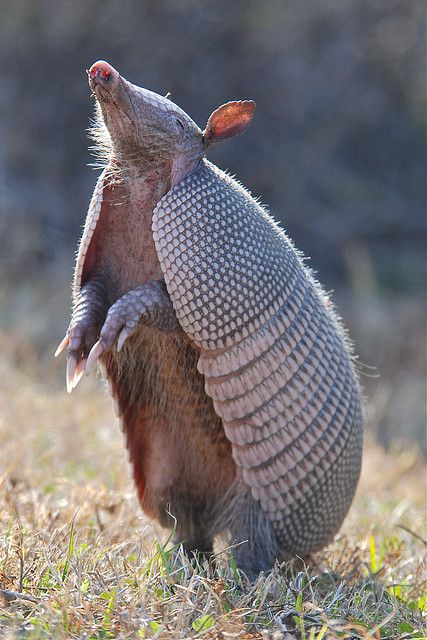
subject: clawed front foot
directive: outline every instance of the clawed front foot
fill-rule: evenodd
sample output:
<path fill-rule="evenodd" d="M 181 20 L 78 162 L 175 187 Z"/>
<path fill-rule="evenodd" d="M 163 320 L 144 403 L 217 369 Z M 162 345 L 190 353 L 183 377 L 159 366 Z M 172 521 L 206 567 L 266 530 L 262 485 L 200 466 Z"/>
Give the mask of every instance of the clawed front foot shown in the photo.
<path fill-rule="evenodd" d="M 69 393 L 76 387 L 86 369 L 88 356 L 99 335 L 99 331 L 106 314 L 107 306 L 105 292 L 102 282 L 94 279 L 85 285 L 82 289 L 75 305 L 71 320 L 65 336 L 59 345 L 55 353 L 56 358 L 66 347 L 67 351 L 66 384 Z"/>
<path fill-rule="evenodd" d="M 66 375 L 67 387 L 67 391 L 70 392 L 76 387 L 82 376 L 85 370 L 87 362 L 87 358 L 92 346 L 96 339 L 91 325 L 86 326 L 85 323 L 80 323 L 70 327 L 69 334 L 69 339 L 67 347 L 67 371 Z"/>
<path fill-rule="evenodd" d="M 114 303 L 109 310 L 98 340 L 93 346 L 88 356 L 85 368 L 87 374 L 91 371 L 95 363 L 103 353 L 110 349 L 117 343 L 117 351 L 121 350 L 125 342 L 136 330 L 140 324 L 151 326 L 167 331 L 177 329 L 179 325 L 174 312 L 171 301 L 168 295 L 163 281 L 155 281 L 141 286 L 127 293 Z"/>
<path fill-rule="evenodd" d="M 96 341 L 98 333 L 98 326 L 94 323 L 90 317 L 81 316 L 81 314 L 74 314 L 65 336 L 59 345 L 55 353 L 55 358 L 67 347 L 66 386 L 69 393 L 77 386 L 86 368 L 88 355 Z"/>
<path fill-rule="evenodd" d="M 132 335 L 140 324 L 168 331 L 180 328 L 172 304 L 163 281 L 156 281 L 142 285 L 119 298 L 106 313 L 105 291 L 97 281 L 91 281 L 82 289 L 66 334 L 57 349 L 55 358 L 67 347 L 67 369 L 66 380 L 68 393 L 72 391 L 80 380 L 84 372 L 89 373 L 100 356 L 117 344 L 117 350 L 120 351 L 128 337 Z"/>
<path fill-rule="evenodd" d="M 98 340 L 93 346 L 88 356 L 86 366 L 86 374 L 90 373 L 95 363 L 103 353 L 113 347 L 117 341 L 117 351 L 121 350 L 125 341 L 135 330 L 144 313 L 144 309 L 139 307 L 135 295 L 136 291 L 131 291 L 116 302 L 109 310 Z"/>

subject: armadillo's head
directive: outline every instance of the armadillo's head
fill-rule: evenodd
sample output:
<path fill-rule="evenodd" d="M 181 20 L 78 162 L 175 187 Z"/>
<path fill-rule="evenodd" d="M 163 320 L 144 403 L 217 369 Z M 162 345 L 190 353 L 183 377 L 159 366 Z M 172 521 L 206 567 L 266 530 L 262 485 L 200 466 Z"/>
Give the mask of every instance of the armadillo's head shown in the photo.
<path fill-rule="evenodd" d="M 211 144 L 219 140 L 242 132 L 250 122 L 256 104 L 251 101 L 230 102 L 216 110 L 209 119 L 207 127 L 203 132 L 185 112 L 168 98 L 132 84 L 125 79 L 108 63 L 102 60 L 93 64 L 88 71 L 89 84 L 97 100 L 103 120 L 111 139 L 115 157 L 129 168 L 141 173 L 148 169 L 165 170 L 175 177 L 174 183 L 195 167 Z"/>

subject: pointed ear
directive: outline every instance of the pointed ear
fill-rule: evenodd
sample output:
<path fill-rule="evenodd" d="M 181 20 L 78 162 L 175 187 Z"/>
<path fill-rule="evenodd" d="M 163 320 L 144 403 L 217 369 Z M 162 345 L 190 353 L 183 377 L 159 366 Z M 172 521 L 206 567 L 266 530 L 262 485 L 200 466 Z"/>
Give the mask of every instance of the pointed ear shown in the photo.
<path fill-rule="evenodd" d="M 232 101 L 225 104 L 216 109 L 209 118 L 205 129 L 203 133 L 203 138 L 204 146 L 207 147 L 221 140 L 241 134 L 249 125 L 252 119 L 256 106 L 254 101 L 250 100 Z"/>

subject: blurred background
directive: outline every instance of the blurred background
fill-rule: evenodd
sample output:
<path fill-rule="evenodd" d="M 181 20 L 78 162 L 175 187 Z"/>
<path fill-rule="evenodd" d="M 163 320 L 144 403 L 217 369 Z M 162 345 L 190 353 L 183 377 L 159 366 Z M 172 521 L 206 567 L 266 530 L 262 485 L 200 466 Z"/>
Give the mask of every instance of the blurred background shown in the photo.
<path fill-rule="evenodd" d="M 233 0 L 78 0 L 58 2 L 37 0 L 0 0 L 0 352 L 2 376 L 15 371 L 18 397 L 29 380 L 46 389 L 63 389 L 65 361 L 53 362 L 52 355 L 68 324 L 74 255 L 95 179 L 86 131 L 94 108 L 84 71 L 99 57 L 110 61 L 128 80 L 172 97 L 202 128 L 212 110 L 230 99 L 251 98 L 257 102 L 256 118 L 245 135 L 211 150 L 210 159 L 236 176 L 264 202 L 311 261 L 321 282 L 331 291 L 350 332 L 366 374 L 362 380 L 369 403 L 369 427 L 381 444 L 412 443 L 425 451 L 425 251 L 426 163 L 424 2 L 413 0 Z"/>

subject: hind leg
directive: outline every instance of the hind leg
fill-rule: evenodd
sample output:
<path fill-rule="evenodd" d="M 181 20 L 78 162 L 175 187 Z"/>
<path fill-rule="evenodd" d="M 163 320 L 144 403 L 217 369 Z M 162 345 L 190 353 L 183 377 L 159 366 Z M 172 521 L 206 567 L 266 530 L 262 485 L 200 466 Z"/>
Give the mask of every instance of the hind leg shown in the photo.
<path fill-rule="evenodd" d="M 213 539 L 203 536 L 203 534 L 199 535 L 194 539 L 184 538 L 177 534 L 173 537 L 176 544 L 181 544 L 184 551 L 189 558 L 193 555 L 199 555 L 205 558 L 211 557 L 213 553 Z"/>
<path fill-rule="evenodd" d="M 205 502 L 194 497 L 180 497 L 174 496 L 175 499 L 170 501 L 170 508 L 172 516 L 176 517 L 175 524 L 175 531 L 173 539 L 176 544 L 181 544 L 186 555 L 190 558 L 195 555 L 204 558 L 209 558 L 213 552 L 213 536 L 211 530 L 212 519 L 211 510 L 205 503 Z"/>
<path fill-rule="evenodd" d="M 206 561 L 210 561 L 213 556 L 213 540 L 207 540 L 199 539 L 198 541 L 190 540 L 184 540 L 178 535 L 174 535 L 174 544 L 179 545 L 177 554 L 179 557 L 180 549 L 190 561 L 196 560 L 197 564 L 202 564 Z"/>
<path fill-rule="evenodd" d="M 226 510 L 226 527 L 230 534 L 230 541 L 233 546 L 232 553 L 238 568 L 245 573 L 250 580 L 255 580 L 260 572 L 272 569 L 276 560 L 280 555 L 279 544 L 270 522 L 258 503 L 246 491 L 242 494 L 238 494 L 231 500 Z"/>

